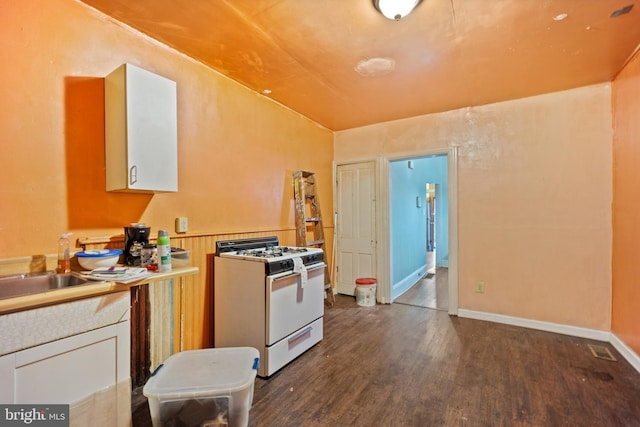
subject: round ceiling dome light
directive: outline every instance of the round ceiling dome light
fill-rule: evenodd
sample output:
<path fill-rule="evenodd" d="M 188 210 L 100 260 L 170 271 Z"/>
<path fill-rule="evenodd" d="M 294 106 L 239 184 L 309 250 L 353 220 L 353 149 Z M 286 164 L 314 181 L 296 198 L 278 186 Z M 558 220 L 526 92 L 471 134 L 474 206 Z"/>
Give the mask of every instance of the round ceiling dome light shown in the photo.
<path fill-rule="evenodd" d="M 416 6 L 421 3 L 422 0 L 373 0 L 373 5 L 381 14 L 390 19 L 398 21 L 411 13 Z"/>
<path fill-rule="evenodd" d="M 376 57 L 364 59 L 358 62 L 354 68 L 360 74 L 367 77 L 373 77 L 385 75 L 391 73 L 395 68 L 395 60 L 391 58 L 383 57 Z"/>

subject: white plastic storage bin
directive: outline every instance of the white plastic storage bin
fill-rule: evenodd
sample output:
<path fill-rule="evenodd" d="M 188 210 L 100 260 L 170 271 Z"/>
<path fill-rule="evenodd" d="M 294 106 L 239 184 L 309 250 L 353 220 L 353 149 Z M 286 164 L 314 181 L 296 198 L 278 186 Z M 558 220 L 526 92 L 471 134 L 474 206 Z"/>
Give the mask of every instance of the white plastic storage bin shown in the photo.
<path fill-rule="evenodd" d="M 229 347 L 186 351 L 174 354 L 156 369 L 143 388 L 143 393 L 148 399 L 153 427 L 228 425 L 232 427 L 243 427 L 248 425 L 249 413 L 252 403 L 255 377 L 259 366 L 260 357 L 257 349 L 249 347 Z"/>
<path fill-rule="evenodd" d="M 358 306 L 363 306 L 368 307 L 375 306 L 376 302 L 376 292 L 377 280 L 374 278 L 359 278 L 355 280 L 356 288 L 356 301 Z"/>

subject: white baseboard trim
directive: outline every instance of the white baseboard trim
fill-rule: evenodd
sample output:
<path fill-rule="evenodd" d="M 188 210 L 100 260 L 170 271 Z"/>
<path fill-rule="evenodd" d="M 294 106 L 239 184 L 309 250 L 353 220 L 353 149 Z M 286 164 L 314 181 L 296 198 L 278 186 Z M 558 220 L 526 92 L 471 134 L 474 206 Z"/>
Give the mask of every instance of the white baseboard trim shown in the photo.
<path fill-rule="evenodd" d="M 505 324 L 556 333 L 590 339 L 601 341 L 608 342 L 623 356 L 636 371 L 640 373 L 640 356 L 630 348 L 612 332 L 572 326 L 509 316 L 463 309 L 458 309 L 458 316 L 468 318 Z"/>
<path fill-rule="evenodd" d="M 427 271 L 427 267 L 425 263 L 407 276 L 398 282 L 392 285 L 391 294 L 393 299 L 397 298 L 412 287 L 419 279 L 425 275 Z"/>
<path fill-rule="evenodd" d="M 640 372 L 640 356 L 639 356 L 621 340 L 613 333 L 611 333 L 610 342 L 615 349 L 634 367 L 636 371 Z"/>
<path fill-rule="evenodd" d="M 478 320 L 482 320 L 511 325 L 567 335 L 607 342 L 609 342 L 611 334 L 609 331 L 604 331 L 547 322 L 496 314 L 463 309 L 458 309 L 458 317 L 464 317 Z"/>

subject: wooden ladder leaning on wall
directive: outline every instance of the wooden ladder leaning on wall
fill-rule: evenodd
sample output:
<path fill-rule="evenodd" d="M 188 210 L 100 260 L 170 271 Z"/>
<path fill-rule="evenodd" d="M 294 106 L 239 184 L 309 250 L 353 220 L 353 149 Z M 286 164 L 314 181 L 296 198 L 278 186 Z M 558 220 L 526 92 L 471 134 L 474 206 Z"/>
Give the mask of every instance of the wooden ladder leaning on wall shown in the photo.
<path fill-rule="evenodd" d="M 323 250 L 325 266 L 325 291 L 327 300 L 333 305 L 335 301 L 334 297 L 325 241 L 321 209 L 314 173 L 308 171 L 300 170 L 293 173 L 294 196 L 295 202 L 296 245 L 302 247 L 317 247 Z"/>

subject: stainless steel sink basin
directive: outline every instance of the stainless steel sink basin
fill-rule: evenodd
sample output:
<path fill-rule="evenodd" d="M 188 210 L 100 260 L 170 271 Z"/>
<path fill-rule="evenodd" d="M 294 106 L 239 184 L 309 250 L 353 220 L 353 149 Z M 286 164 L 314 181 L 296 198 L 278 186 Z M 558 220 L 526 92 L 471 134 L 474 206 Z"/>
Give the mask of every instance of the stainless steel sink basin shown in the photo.
<path fill-rule="evenodd" d="M 91 281 L 73 273 L 65 274 L 57 274 L 53 272 L 44 272 L 42 273 L 33 273 L 4 276 L 0 276 L 0 299 L 39 293 L 61 288 L 97 282 Z"/>

